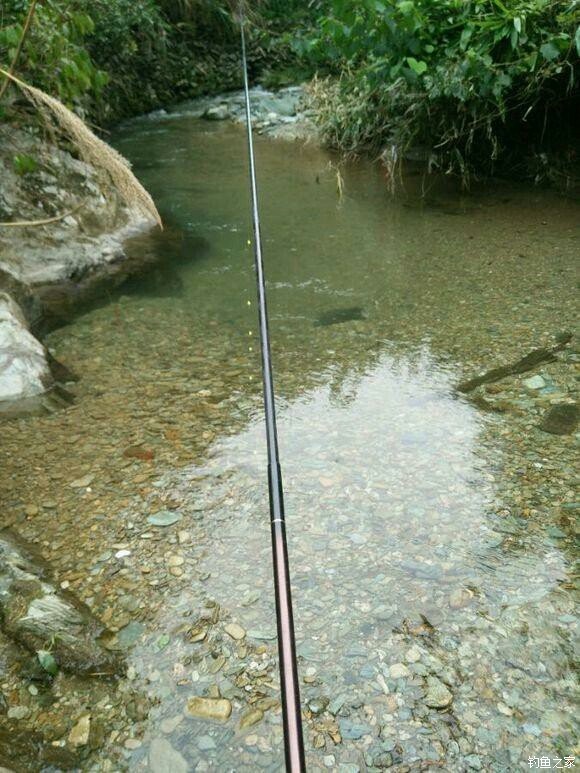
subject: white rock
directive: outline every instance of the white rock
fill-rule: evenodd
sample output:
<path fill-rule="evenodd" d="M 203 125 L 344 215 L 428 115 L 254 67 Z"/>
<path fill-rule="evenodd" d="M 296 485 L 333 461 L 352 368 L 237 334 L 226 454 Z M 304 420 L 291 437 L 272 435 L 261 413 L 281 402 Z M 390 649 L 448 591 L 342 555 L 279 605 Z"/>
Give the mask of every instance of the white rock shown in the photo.
<path fill-rule="evenodd" d="M 418 647 L 414 646 L 409 649 L 405 655 L 405 658 L 408 663 L 413 663 L 418 662 L 421 658 L 421 653 Z"/>
<path fill-rule="evenodd" d="M 74 747 L 78 747 L 87 745 L 90 733 L 90 715 L 86 715 L 81 717 L 75 726 L 71 730 L 68 737 L 69 744 Z"/>
<path fill-rule="evenodd" d="M 30 398 L 44 393 L 52 380 L 46 357 L 45 349 L 28 330 L 26 322 L 19 307 L 8 294 L 0 292 L 0 402 Z"/>
<path fill-rule="evenodd" d="M 392 664 L 389 669 L 389 674 L 392 679 L 406 678 L 411 675 L 409 670 L 406 665 L 402 663 Z"/>

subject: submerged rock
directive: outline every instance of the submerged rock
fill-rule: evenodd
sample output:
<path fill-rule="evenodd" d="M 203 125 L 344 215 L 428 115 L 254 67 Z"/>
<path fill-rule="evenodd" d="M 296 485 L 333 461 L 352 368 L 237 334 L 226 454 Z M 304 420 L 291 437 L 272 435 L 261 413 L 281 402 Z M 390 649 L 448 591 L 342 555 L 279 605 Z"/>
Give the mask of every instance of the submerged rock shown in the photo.
<path fill-rule="evenodd" d="M 186 773 L 190 770 L 190 766 L 184 757 L 164 738 L 157 738 L 152 741 L 150 748 L 148 757 L 149 769 L 153 773 Z"/>
<path fill-rule="evenodd" d="M 90 715 L 86 715 L 81 717 L 71 730 L 68 737 L 68 743 L 75 748 L 87 745 L 89 740 L 91 725 L 91 719 Z"/>
<path fill-rule="evenodd" d="M 562 404 L 553 406 L 546 412 L 539 426 L 542 431 L 552 434 L 559 435 L 571 434 L 575 431 L 580 419 L 580 408 L 575 404 Z"/>
<path fill-rule="evenodd" d="M 427 678 L 427 688 L 425 696 L 425 703 L 428 707 L 433 708 L 442 709 L 447 707 L 453 702 L 453 695 L 443 683 L 436 677 L 431 676 Z"/>
<path fill-rule="evenodd" d="M 116 657 L 102 647 L 98 639 L 104 632 L 104 627 L 92 614 L 88 608 L 67 591 L 59 591 L 51 580 L 47 565 L 24 541 L 8 530 L 3 530 L 0 534 L 0 625 L 5 633 L 34 653 L 50 652 L 58 668 L 75 673 L 92 674 L 111 674 L 119 671 L 120 663 Z"/>
<path fill-rule="evenodd" d="M 187 711 L 192 716 L 203 719 L 227 720 L 230 716 L 232 711 L 232 706 L 229 700 L 221 698 L 206 698 L 197 696 L 190 699 L 187 704 Z"/>

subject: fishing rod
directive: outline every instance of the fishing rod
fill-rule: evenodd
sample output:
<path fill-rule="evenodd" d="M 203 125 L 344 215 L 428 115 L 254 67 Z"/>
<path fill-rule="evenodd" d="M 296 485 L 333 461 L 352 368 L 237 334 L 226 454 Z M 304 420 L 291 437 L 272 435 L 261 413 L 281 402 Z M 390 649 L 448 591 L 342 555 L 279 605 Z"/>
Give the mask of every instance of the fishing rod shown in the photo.
<path fill-rule="evenodd" d="M 278 645 L 285 747 L 286 770 L 292 773 L 301 773 L 306 770 L 305 764 L 294 628 L 284 509 L 283 488 L 278 446 L 276 417 L 263 260 L 254 151 L 245 36 L 245 15 L 242 1 L 239 3 L 239 15 L 247 129 L 247 138 L 254 238 L 254 255 L 257 287 L 265 416 L 267 443 L 269 501 L 277 622 Z"/>

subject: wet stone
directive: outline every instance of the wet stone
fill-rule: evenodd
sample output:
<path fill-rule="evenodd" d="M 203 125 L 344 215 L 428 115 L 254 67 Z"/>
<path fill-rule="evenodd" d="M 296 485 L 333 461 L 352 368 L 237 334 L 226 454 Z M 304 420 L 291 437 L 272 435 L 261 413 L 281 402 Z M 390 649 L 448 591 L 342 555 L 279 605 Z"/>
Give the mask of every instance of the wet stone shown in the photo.
<path fill-rule="evenodd" d="M 7 712 L 8 719 L 15 719 L 20 720 L 25 719 L 29 717 L 31 713 L 31 710 L 28 706 L 18 705 L 9 708 Z"/>
<path fill-rule="evenodd" d="M 566 435 L 574 433 L 578 425 L 580 418 L 580 408 L 576 405 L 566 404 L 552 406 L 545 414 L 538 428 L 545 432 L 556 435 Z"/>
<path fill-rule="evenodd" d="M 149 770 L 153 773 L 186 773 L 190 770 L 190 766 L 184 757 L 164 738 L 156 738 L 151 743 L 148 756 Z"/>
<path fill-rule="evenodd" d="M 357 740 L 361 738 L 365 735 L 371 733 L 371 727 L 365 723 L 357 722 L 344 717 L 339 720 L 339 727 L 342 738 L 346 740 Z"/>
<path fill-rule="evenodd" d="M 542 376 L 538 375 L 533 376 L 528 378 L 523 381 L 525 388 L 532 391 L 540 390 L 546 386 L 546 381 Z"/>
<path fill-rule="evenodd" d="M 449 706 L 453 699 L 453 695 L 443 683 L 436 677 L 431 676 L 427 678 L 427 688 L 424 700 L 425 704 L 431 708 L 441 709 Z"/>
<path fill-rule="evenodd" d="M 239 625 L 235 623 L 230 623 L 225 626 L 225 630 L 228 635 L 232 638 L 237 641 L 242 640 L 246 635 L 245 630 Z"/>
<path fill-rule="evenodd" d="M 406 661 L 411 664 L 416 663 L 421 660 L 421 652 L 417 647 L 413 646 L 406 652 L 405 657 Z"/>
<path fill-rule="evenodd" d="M 178 522 L 182 519 L 182 515 L 176 511 L 164 510 L 166 511 L 161 511 L 152 515 L 148 516 L 147 521 L 152 525 L 160 527 L 168 527 Z"/>
<path fill-rule="evenodd" d="M 230 716 L 232 711 L 232 706 L 229 700 L 217 698 L 206 698 L 197 696 L 188 700 L 187 707 L 188 713 L 192 716 L 203 719 L 211 719 L 223 721 L 227 720 Z"/>
<path fill-rule="evenodd" d="M 256 724 L 262 720 L 264 715 L 263 711 L 259 709 L 253 709 L 243 714 L 240 720 L 239 725 L 240 729 L 244 729 L 251 726 Z"/>
<path fill-rule="evenodd" d="M 460 588 L 455 590 L 450 594 L 449 599 L 449 604 L 452 609 L 460 609 L 468 605 L 471 601 L 473 597 L 473 593 L 467 589 L 463 588 Z"/>
<path fill-rule="evenodd" d="M 91 725 L 91 719 L 90 715 L 86 715 L 81 717 L 71 730 L 68 737 L 68 742 L 71 746 L 76 747 L 86 746 L 88 744 L 89 740 Z"/>
<path fill-rule="evenodd" d="M 411 674 L 407 666 L 402 663 L 397 663 L 390 666 L 389 670 L 389 674 L 392 679 L 397 679 L 408 678 Z"/>

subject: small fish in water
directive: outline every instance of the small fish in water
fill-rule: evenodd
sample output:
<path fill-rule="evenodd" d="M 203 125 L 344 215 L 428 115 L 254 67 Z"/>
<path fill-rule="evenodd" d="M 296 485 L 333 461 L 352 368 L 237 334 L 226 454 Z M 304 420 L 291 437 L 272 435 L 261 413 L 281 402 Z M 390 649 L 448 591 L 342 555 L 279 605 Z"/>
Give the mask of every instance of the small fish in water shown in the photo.
<path fill-rule="evenodd" d="M 315 326 L 328 326 L 358 320 L 364 320 L 368 318 L 362 307 L 356 307 L 350 307 L 333 309 L 323 313 L 318 316 L 314 323 Z"/>

